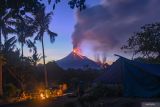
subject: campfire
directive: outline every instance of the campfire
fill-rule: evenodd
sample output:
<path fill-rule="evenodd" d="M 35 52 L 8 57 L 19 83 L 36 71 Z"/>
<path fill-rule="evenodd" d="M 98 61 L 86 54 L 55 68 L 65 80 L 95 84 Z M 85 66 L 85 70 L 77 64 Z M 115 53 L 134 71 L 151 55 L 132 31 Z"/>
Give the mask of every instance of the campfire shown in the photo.
<path fill-rule="evenodd" d="M 67 89 L 67 84 L 63 83 L 62 85 L 61 83 L 57 89 L 48 89 L 38 88 L 36 92 L 30 93 L 25 93 L 25 92 L 21 95 L 20 96 L 17 100 L 17 102 L 22 101 L 24 101 L 28 99 L 40 100 L 44 100 L 50 98 L 54 98 L 58 97 L 63 96 L 65 92 Z"/>
<path fill-rule="evenodd" d="M 52 90 L 48 89 L 42 90 L 39 92 L 38 91 L 39 95 L 39 98 L 42 100 L 52 97 L 56 97 L 63 96 L 64 93 L 67 89 L 67 84 L 64 83 L 64 84 L 59 85 L 59 88 L 57 89 Z"/>

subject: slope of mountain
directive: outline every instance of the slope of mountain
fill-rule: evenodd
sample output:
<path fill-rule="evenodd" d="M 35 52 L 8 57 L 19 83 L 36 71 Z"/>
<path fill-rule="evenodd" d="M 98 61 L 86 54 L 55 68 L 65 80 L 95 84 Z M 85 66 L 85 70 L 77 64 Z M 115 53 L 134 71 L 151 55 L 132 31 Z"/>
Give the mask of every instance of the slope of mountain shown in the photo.
<path fill-rule="evenodd" d="M 56 61 L 57 64 L 64 69 L 70 69 L 68 68 L 77 69 L 87 69 L 85 68 L 99 69 L 100 67 L 97 63 L 86 57 L 75 53 L 76 52 L 71 52 L 69 55 L 60 60 Z"/>

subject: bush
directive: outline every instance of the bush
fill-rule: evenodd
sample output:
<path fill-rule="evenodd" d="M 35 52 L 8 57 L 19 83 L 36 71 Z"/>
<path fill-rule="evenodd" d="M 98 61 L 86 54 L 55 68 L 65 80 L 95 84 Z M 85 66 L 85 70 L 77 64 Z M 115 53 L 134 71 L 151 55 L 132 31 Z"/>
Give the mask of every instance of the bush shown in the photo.
<path fill-rule="evenodd" d="M 5 88 L 5 93 L 4 93 L 6 97 L 15 97 L 20 91 L 14 84 L 10 83 L 6 85 Z"/>

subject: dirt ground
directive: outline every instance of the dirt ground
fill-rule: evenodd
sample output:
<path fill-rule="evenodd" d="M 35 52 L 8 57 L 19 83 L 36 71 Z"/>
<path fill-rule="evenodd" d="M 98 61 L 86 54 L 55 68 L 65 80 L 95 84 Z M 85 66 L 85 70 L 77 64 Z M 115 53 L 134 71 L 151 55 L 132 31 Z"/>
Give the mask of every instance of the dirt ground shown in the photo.
<path fill-rule="evenodd" d="M 160 103 L 160 99 L 149 99 L 145 98 L 147 99 L 135 98 L 122 98 L 124 97 L 118 98 L 109 98 L 101 99 L 97 101 L 89 102 L 84 102 L 83 104 L 77 99 L 79 98 L 74 97 L 70 97 L 64 96 L 66 97 L 62 97 L 55 99 L 50 99 L 38 101 L 28 101 L 19 103 L 11 104 L 0 106 L 1 107 L 145 107 L 143 104 L 144 103 L 152 104 L 153 103 Z M 160 106 L 152 106 L 154 105 L 150 106 L 146 105 L 146 107 L 155 107 L 160 107 Z"/>

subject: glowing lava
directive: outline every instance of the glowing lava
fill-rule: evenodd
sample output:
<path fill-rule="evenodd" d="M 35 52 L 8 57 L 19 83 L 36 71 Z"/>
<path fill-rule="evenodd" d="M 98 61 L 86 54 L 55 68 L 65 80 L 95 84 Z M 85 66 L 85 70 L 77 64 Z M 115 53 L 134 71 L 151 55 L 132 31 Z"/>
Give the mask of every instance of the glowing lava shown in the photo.
<path fill-rule="evenodd" d="M 76 55 L 83 59 L 83 57 L 80 49 L 78 48 L 74 48 L 73 51 L 74 55 Z"/>
<path fill-rule="evenodd" d="M 78 54 L 81 55 L 81 52 L 79 48 L 74 48 L 73 50 L 74 54 Z"/>

